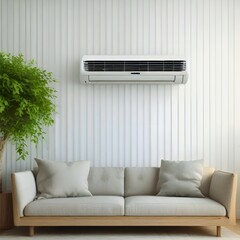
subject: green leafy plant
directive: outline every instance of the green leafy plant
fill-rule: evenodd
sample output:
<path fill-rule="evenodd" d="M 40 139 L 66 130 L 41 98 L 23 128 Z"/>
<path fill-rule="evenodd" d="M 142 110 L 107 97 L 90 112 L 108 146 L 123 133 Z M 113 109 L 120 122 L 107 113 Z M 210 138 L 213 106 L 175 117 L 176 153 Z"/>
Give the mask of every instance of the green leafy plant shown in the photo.
<path fill-rule="evenodd" d="M 20 159 L 25 160 L 28 154 L 26 142 L 29 138 L 31 142 L 37 144 L 40 138 L 43 138 L 44 134 L 44 126 L 51 126 L 54 122 L 55 105 L 56 91 L 52 85 L 55 81 L 51 73 L 36 66 L 33 60 L 29 61 L 25 60 L 22 54 L 16 56 L 6 53 L 0 52 L 0 189 L 2 184 L 2 172 L 1 168 L 4 149 L 7 141 L 10 141 L 16 145 L 16 150 Z"/>

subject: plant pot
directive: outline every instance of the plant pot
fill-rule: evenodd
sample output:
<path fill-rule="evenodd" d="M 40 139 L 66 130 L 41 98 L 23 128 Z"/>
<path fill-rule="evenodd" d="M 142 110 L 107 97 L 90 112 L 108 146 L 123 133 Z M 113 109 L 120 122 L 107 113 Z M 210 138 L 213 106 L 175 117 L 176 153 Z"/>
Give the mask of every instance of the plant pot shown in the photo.
<path fill-rule="evenodd" d="M 13 223 L 13 215 L 12 198 L 12 194 L 10 193 L 0 193 L 0 229 L 8 229 L 13 228 L 14 224 Z"/>

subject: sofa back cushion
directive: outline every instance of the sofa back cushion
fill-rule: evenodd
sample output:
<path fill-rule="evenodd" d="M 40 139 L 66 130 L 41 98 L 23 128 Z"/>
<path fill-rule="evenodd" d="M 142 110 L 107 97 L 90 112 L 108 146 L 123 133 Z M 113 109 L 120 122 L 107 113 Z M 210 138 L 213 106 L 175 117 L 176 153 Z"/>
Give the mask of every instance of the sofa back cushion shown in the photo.
<path fill-rule="evenodd" d="M 124 196 L 124 168 L 120 167 L 91 167 L 89 173 L 88 180 L 88 184 L 89 190 L 92 194 L 93 195 L 107 195 Z"/>
<path fill-rule="evenodd" d="M 157 188 L 156 188 L 158 180 L 159 174 L 159 168 L 155 167 L 127 167 L 125 170 L 125 195 L 126 197 L 130 196 L 139 195 L 156 195 L 157 193 Z"/>
<path fill-rule="evenodd" d="M 157 186 L 159 174 L 159 169 L 161 168 L 153 167 L 127 167 L 125 170 L 125 195 L 126 197 L 130 196 L 139 195 L 155 195 L 158 193 L 159 189 L 157 189 Z M 201 183 L 200 189 L 204 196 L 208 196 L 209 194 L 209 189 L 212 176 L 213 172 L 214 172 L 214 168 L 206 167 L 204 167 L 203 171 L 203 175 Z"/>

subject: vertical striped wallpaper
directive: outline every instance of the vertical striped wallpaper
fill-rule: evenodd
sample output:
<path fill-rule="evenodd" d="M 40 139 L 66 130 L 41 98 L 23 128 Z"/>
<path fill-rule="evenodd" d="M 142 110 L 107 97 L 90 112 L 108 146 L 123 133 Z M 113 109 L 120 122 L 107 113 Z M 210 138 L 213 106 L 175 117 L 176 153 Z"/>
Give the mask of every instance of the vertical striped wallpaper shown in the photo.
<path fill-rule="evenodd" d="M 59 161 L 72 161 L 88 159 L 93 166 L 159 166 L 161 159 L 184 160 L 204 158 L 206 164 L 222 169 L 240 173 L 240 111 L 239 107 L 240 97 L 240 1 L 236 0 L 80 0 L 0 0 L 0 50 L 17 54 L 21 52 L 29 59 L 35 58 L 39 66 L 53 72 L 58 82 L 56 86 L 58 93 L 57 105 L 58 109 L 55 125 L 47 130 L 47 137 L 37 147 L 29 146 L 30 156 L 26 161 L 17 161 L 14 146 L 8 145 L 5 157 L 4 176 L 4 190 L 10 190 L 10 172 L 33 168 L 35 157 Z M 189 70 L 189 82 L 185 85 L 80 85 L 79 78 L 80 58 L 84 54 L 157 55 L 183 56 L 187 59 Z"/>

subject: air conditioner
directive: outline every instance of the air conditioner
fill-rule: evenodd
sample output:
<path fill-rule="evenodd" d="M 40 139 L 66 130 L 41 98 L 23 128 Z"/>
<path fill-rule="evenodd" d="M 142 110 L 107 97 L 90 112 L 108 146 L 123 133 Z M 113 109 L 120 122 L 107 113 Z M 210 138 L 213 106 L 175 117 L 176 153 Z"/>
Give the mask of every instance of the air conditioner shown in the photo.
<path fill-rule="evenodd" d="M 81 83 L 90 84 L 97 84 L 130 83 L 138 83 L 171 84 L 182 84 L 187 82 L 188 75 L 186 69 L 186 60 L 180 58 L 152 56 L 120 56 L 84 55 L 81 61 L 81 66 L 80 75 Z"/>

